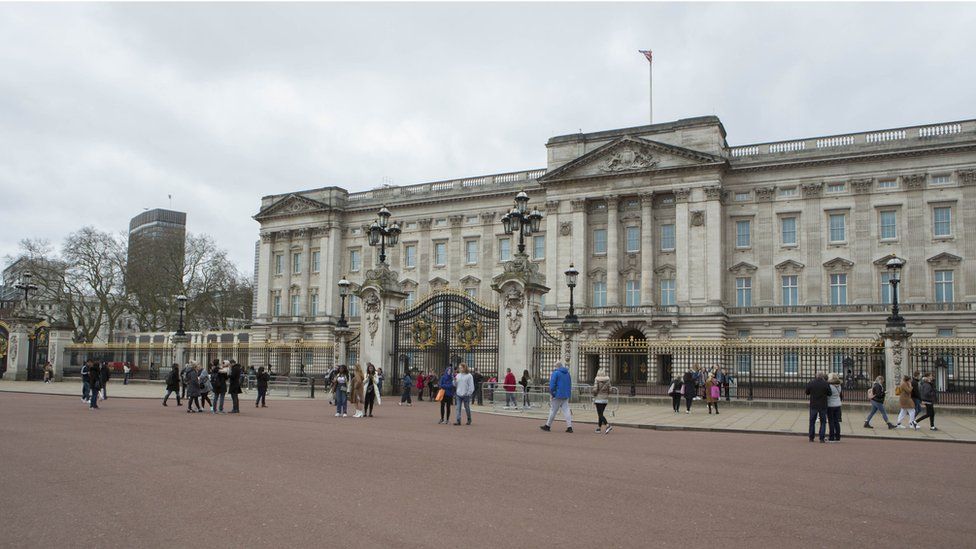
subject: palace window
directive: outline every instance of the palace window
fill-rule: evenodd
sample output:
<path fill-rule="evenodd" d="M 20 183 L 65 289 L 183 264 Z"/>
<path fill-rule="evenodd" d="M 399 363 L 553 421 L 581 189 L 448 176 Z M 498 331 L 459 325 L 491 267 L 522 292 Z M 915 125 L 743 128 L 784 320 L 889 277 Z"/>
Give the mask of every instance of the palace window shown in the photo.
<path fill-rule="evenodd" d="M 464 289 L 464 291 L 467 296 L 471 298 L 477 298 L 478 296 L 478 288 L 472 287 L 468 287 Z"/>
<path fill-rule="evenodd" d="M 741 307 L 747 307 L 751 306 L 752 302 L 751 298 L 752 294 L 752 277 L 737 277 L 735 282 L 736 284 L 736 306 Z"/>
<path fill-rule="evenodd" d="M 640 303 L 640 286 L 639 281 L 635 280 L 626 280 L 625 299 L 625 304 L 629 307 L 637 307 Z"/>
<path fill-rule="evenodd" d="M 878 189 L 893 189 L 897 188 L 897 179 L 882 179 L 878 181 Z"/>
<path fill-rule="evenodd" d="M 781 220 L 781 241 L 782 245 L 793 246 L 797 244 L 796 221 L 796 217 L 783 217 Z"/>
<path fill-rule="evenodd" d="M 890 304 L 892 301 L 892 294 L 890 281 L 891 277 L 890 273 L 886 271 L 880 273 L 880 284 L 879 293 L 882 304 Z"/>
<path fill-rule="evenodd" d="M 954 328 L 938 328 L 937 333 L 937 337 L 943 338 L 947 338 L 954 337 Z"/>
<path fill-rule="evenodd" d="M 417 248 L 416 245 L 410 244 L 412 245 L 406 245 L 404 249 L 404 266 L 410 268 L 416 267 L 416 252 Z"/>
<path fill-rule="evenodd" d="M 936 175 L 932 176 L 931 181 L 931 185 L 944 185 L 950 183 L 950 176 L 945 174 L 941 175 Z"/>
<path fill-rule="evenodd" d="M 320 272 L 320 265 L 321 251 L 313 251 L 311 254 L 311 270 L 314 274 Z"/>
<path fill-rule="evenodd" d="M 886 210 L 880 212 L 880 236 L 882 240 L 897 239 L 897 218 L 895 210 Z"/>
<path fill-rule="evenodd" d="M 511 258 L 511 240 L 508 238 L 503 238 L 499 240 L 499 261 L 509 261 Z"/>
<path fill-rule="evenodd" d="M 794 197 L 798 195 L 798 190 L 796 186 L 792 187 L 783 188 L 779 189 L 779 197 Z"/>
<path fill-rule="evenodd" d="M 797 329 L 795 328 L 784 328 L 782 334 L 783 332 L 783 338 L 791 339 L 792 338 L 797 338 L 798 334 Z"/>
<path fill-rule="evenodd" d="M 798 306 L 798 275 L 785 275 L 781 277 L 782 287 L 782 304 L 785 306 Z"/>
<path fill-rule="evenodd" d="M 845 338 L 849 335 L 846 328 L 833 328 L 831 331 L 831 338 Z"/>
<path fill-rule="evenodd" d="M 291 295 L 290 298 L 290 308 L 291 316 L 300 316 L 300 300 L 298 295 Z"/>
<path fill-rule="evenodd" d="M 663 306 L 670 306 L 675 305 L 675 280 L 673 279 L 662 279 L 660 282 L 660 304 Z"/>
<path fill-rule="evenodd" d="M 598 255 L 602 255 L 607 253 L 607 229 L 595 229 L 593 232 L 593 254 Z"/>
<path fill-rule="evenodd" d="M 406 291 L 406 297 L 404 301 L 405 308 L 409 308 L 414 305 L 416 297 L 416 293 L 414 290 Z"/>
<path fill-rule="evenodd" d="M 318 316 L 318 293 L 313 293 L 310 297 L 310 316 Z"/>
<path fill-rule="evenodd" d="M 476 264 L 478 261 L 478 240 L 465 240 L 465 260 L 466 264 Z"/>
<path fill-rule="evenodd" d="M 446 265 L 447 249 L 447 242 L 436 242 L 434 245 L 434 266 L 442 266 Z"/>
<path fill-rule="evenodd" d="M 749 201 L 751 198 L 751 192 L 736 192 L 733 197 L 734 201 L 741 202 Z"/>
<path fill-rule="evenodd" d="M 830 275 L 830 305 L 847 305 L 847 273 L 836 273 Z"/>
<path fill-rule="evenodd" d="M 846 239 L 846 214 L 829 214 L 829 242 L 844 242 Z"/>
<path fill-rule="evenodd" d="M 827 185 L 826 192 L 831 193 L 837 193 L 844 192 L 846 188 L 846 183 L 832 183 Z"/>
<path fill-rule="evenodd" d="M 629 253 L 634 253 L 640 251 L 640 227 L 630 226 L 625 229 L 626 248 L 624 249 Z"/>
<path fill-rule="evenodd" d="M 292 256 L 292 274 L 301 274 L 301 269 L 302 253 L 293 253 Z"/>
<path fill-rule="evenodd" d="M 545 236 L 534 236 L 532 241 L 533 247 L 533 258 L 536 260 L 545 260 Z"/>
<path fill-rule="evenodd" d="M 951 236 L 951 208 L 947 206 L 943 207 L 937 207 L 933 209 L 933 235 L 936 237 L 946 237 Z"/>
<path fill-rule="evenodd" d="M 350 266 L 349 270 L 352 272 L 358 272 L 361 267 L 361 250 L 350 250 Z"/>
<path fill-rule="evenodd" d="M 279 275 L 283 273 L 283 254 L 275 254 L 275 274 Z"/>
<path fill-rule="evenodd" d="M 592 307 L 605 307 L 607 294 L 606 283 L 605 281 L 596 281 L 592 283 Z"/>
<path fill-rule="evenodd" d="M 661 251 L 673 251 L 675 248 L 675 224 L 665 224 L 661 226 Z"/>
<path fill-rule="evenodd" d="M 356 317 L 360 316 L 360 298 L 355 295 L 349 295 L 349 306 L 348 315 L 351 317 Z"/>
<path fill-rule="evenodd" d="M 277 317 L 281 315 L 281 296 L 274 296 L 273 301 L 273 316 Z"/>
<path fill-rule="evenodd" d="M 937 270 L 935 273 L 935 301 L 939 303 L 949 303 L 953 301 L 953 270 Z"/>
<path fill-rule="evenodd" d="M 751 244 L 751 222 L 748 220 L 740 220 L 736 222 L 736 248 L 748 248 Z"/>
<path fill-rule="evenodd" d="M 782 359 L 784 375 L 796 375 L 798 372 L 798 351 L 784 351 Z"/>

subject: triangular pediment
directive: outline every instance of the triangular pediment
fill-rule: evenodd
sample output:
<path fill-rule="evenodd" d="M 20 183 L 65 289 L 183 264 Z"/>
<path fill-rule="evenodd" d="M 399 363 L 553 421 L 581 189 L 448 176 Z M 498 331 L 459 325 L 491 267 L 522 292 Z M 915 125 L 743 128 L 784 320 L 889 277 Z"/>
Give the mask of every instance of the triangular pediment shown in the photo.
<path fill-rule="evenodd" d="M 889 260 L 898 257 L 892 253 L 884 256 L 872 262 L 875 266 L 885 267 Z"/>
<path fill-rule="evenodd" d="M 428 280 L 431 287 L 446 287 L 449 283 L 447 280 L 439 276 L 435 276 Z"/>
<path fill-rule="evenodd" d="M 723 157 L 646 139 L 630 136 L 623 136 L 581 156 L 572 161 L 541 176 L 538 180 L 541 184 L 573 179 L 579 179 L 655 171 L 663 171 L 721 165 L 727 162 Z"/>
<path fill-rule="evenodd" d="M 836 257 L 822 264 L 824 268 L 830 270 L 845 270 L 850 269 L 855 264 L 849 260 L 840 257 Z"/>
<path fill-rule="evenodd" d="M 730 272 L 737 273 L 754 272 L 758 269 L 756 266 L 746 262 L 740 262 L 728 269 Z"/>
<path fill-rule="evenodd" d="M 481 279 L 475 276 L 471 275 L 467 275 L 459 280 L 461 283 L 466 285 L 475 284 L 481 284 Z"/>
<path fill-rule="evenodd" d="M 272 218 L 283 217 L 328 211 L 330 208 L 327 204 L 299 195 L 293 193 L 275 202 L 263 209 L 254 216 L 254 219 L 260 221 Z"/>
<path fill-rule="evenodd" d="M 794 271 L 799 271 L 803 269 L 804 265 L 796 261 L 792 260 L 785 260 L 775 266 L 775 269 L 781 271 L 793 270 Z"/>
<path fill-rule="evenodd" d="M 942 252 L 932 257 L 927 259 L 927 263 L 934 264 L 955 265 L 961 262 L 962 258 L 953 254 L 946 252 Z"/>

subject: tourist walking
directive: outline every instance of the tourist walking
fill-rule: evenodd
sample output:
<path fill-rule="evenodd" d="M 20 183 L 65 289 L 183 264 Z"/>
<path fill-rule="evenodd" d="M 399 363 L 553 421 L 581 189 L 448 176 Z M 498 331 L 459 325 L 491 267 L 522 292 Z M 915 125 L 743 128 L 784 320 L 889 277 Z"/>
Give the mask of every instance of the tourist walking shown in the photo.
<path fill-rule="evenodd" d="M 257 397 L 255 403 L 255 407 L 266 407 L 266 396 L 270 379 L 270 375 L 266 372 L 264 367 L 260 367 L 257 372 L 256 376 L 257 392 Z"/>
<path fill-rule="evenodd" d="M 827 410 L 827 416 L 829 432 L 828 437 L 828 442 L 839 442 L 841 438 L 841 409 L 843 396 L 842 393 L 842 381 L 839 374 L 835 372 L 831 372 L 828 376 L 828 383 L 832 394 L 828 395 Z"/>
<path fill-rule="evenodd" d="M 889 429 L 894 429 L 895 425 L 891 423 L 884 407 L 884 402 L 886 394 L 884 387 L 884 376 L 878 376 L 872 386 L 869 390 L 868 395 L 872 408 L 865 420 L 864 424 L 864 428 L 872 428 L 870 422 L 876 412 L 880 412 Z"/>
<path fill-rule="evenodd" d="M 475 394 L 473 397 L 472 402 L 476 401 L 479 406 L 483 405 L 483 390 L 484 376 L 475 368 L 472 374 L 474 380 L 475 388 Z"/>
<path fill-rule="evenodd" d="M 669 386 L 667 394 L 672 397 L 672 406 L 674 414 L 680 413 L 680 407 L 682 396 L 682 392 L 683 384 L 681 378 L 674 378 Z"/>
<path fill-rule="evenodd" d="M 529 390 L 530 379 L 528 370 L 524 370 L 521 378 L 519 382 L 523 389 L 523 405 L 526 409 L 530 407 Z M 479 398 L 479 405 L 480 403 L 480 396 Z"/>
<path fill-rule="evenodd" d="M 335 417 L 347 417 L 349 381 L 349 373 L 347 365 L 340 365 L 331 385 L 332 390 L 336 407 L 336 412 Z"/>
<path fill-rule="evenodd" d="M 100 372 L 101 368 L 100 364 L 96 362 L 92 362 L 89 369 L 90 382 L 90 386 L 89 409 L 98 409 L 98 400 L 100 388 L 100 381 L 101 377 Z"/>
<path fill-rule="evenodd" d="M 82 387 L 82 395 L 81 400 L 85 403 L 90 403 L 91 379 L 91 371 L 93 363 L 91 359 L 86 360 L 81 369 L 81 375 L 83 384 Z"/>
<path fill-rule="evenodd" d="M 107 400 L 107 385 L 111 375 L 109 364 L 105 362 L 102 362 L 99 368 L 99 385 L 102 392 L 102 400 Z"/>
<path fill-rule="evenodd" d="M 809 424 L 808 437 L 810 442 L 813 442 L 815 438 L 815 429 L 818 418 L 820 422 L 819 431 L 819 439 L 821 443 L 825 443 L 827 417 L 828 399 L 831 394 L 831 390 L 824 374 L 818 373 L 806 386 L 805 392 L 809 397 Z"/>
<path fill-rule="evenodd" d="M 417 394 L 417 398 L 418 402 L 423 401 L 423 394 L 425 389 L 426 377 L 423 372 L 418 371 L 417 376 L 416 382 Z"/>
<path fill-rule="evenodd" d="M 127 385 L 131 375 L 131 368 L 128 362 L 123 363 L 123 375 L 124 373 L 123 381 L 123 385 Z"/>
<path fill-rule="evenodd" d="M 712 412 L 713 405 L 717 416 L 719 413 L 718 403 L 720 396 L 721 387 L 714 374 L 709 374 L 705 384 L 706 401 L 708 406 L 709 414 L 713 413 Z"/>
<path fill-rule="evenodd" d="M 51 383 L 53 376 L 53 368 L 52 364 L 48 360 L 45 364 L 43 368 L 43 377 L 44 383 Z"/>
<path fill-rule="evenodd" d="M 163 406 L 167 406 L 167 402 L 170 394 L 175 393 L 177 401 L 177 405 L 181 407 L 180 384 L 180 373 L 178 364 L 172 363 L 171 370 L 166 380 L 166 392 L 162 404 Z"/>
<path fill-rule="evenodd" d="M 896 388 L 896 394 L 899 398 L 899 407 L 900 409 L 896 424 L 897 428 L 903 429 L 907 428 L 902 423 L 903 419 L 907 416 L 909 420 L 908 427 L 918 430 L 918 427 L 915 421 L 916 414 L 915 407 L 912 397 L 912 390 L 911 377 L 907 375 L 903 375 L 901 383 Z"/>
<path fill-rule="evenodd" d="M 402 380 L 402 386 L 401 401 L 397 404 L 400 405 L 406 404 L 412 407 L 411 396 L 413 381 L 409 370 L 407 370 Z"/>
<path fill-rule="evenodd" d="M 364 397 L 365 379 L 365 375 L 360 364 L 355 364 L 352 376 L 349 385 L 349 401 L 354 407 L 356 411 L 353 417 L 358 418 L 365 417 L 362 408 Z"/>
<path fill-rule="evenodd" d="M 436 395 L 439 391 L 439 379 L 433 372 L 429 372 L 426 378 L 428 380 L 426 381 L 428 389 L 428 397 L 429 401 L 434 402 Z"/>
<path fill-rule="evenodd" d="M 921 415 L 920 381 L 921 376 L 920 372 L 917 370 L 912 373 L 911 386 L 912 386 L 911 397 L 914 404 L 915 414 L 917 423 L 917 417 Z"/>
<path fill-rule="evenodd" d="M 920 382 L 919 392 L 921 401 L 925 406 L 925 413 L 916 417 L 916 425 L 926 418 L 930 421 L 930 430 L 934 431 L 938 430 L 935 425 L 935 410 L 934 406 L 937 402 L 937 393 L 934 382 L 934 376 L 931 372 L 927 372 Z"/>
<path fill-rule="evenodd" d="M 223 364 L 217 359 L 214 359 L 211 364 L 211 383 L 213 387 L 213 401 L 211 410 L 213 414 L 219 413 L 224 414 L 224 400 L 228 389 L 229 367 L 229 363 L 225 360 Z"/>
<path fill-rule="evenodd" d="M 380 375 L 378 371 L 372 363 L 367 363 L 367 369 L 364 381 L 364 412 L 363 417 L 373 417 L 374 404 L 381 404 L 381 388 Z"/>
<path fill-rule="evenodd" d="M 382 367 L 376 369 L 377 389 L 377 395 L 382 395 L 382 388 L 385 377 Z"/>
<path fill-rule="evenodd" d="M 693 371 L 689 370 L 683 375 L 681 391 L 686 403 L 686 413 L 690 415 L 693 401 L 696 395 L 696 388 Z"/>
<path fill-rule="evenodd" d="M 464 363 L 459 364 L 459 374 L 457 375 L 455 392 L 457 401 L 456 409 L 457 417 L 455 425 L 461 425 L 461 420 L 462 406 L 466 412 L 466 425 L 471 425 L 472 418 L 471 415 L 471 404 L 472 396 L 475 391 L 475 387 L 473 375 L 469 373 L 468 366 Z"/>
<path fill-rule="evenodd" d="M 506 396 L 506 408 L 512 407 L 513 408 L 517 408 L 517 403 L 515 391 L 516 391 L 516 378 L 510 368 L 506 368 L 506 373 L 503 386 Z"/>
<path fill-rule="evenodd" d="M 198 376 L 198 380 L 200 387 L 200 404 L 205 405 L 212 410 L 213 403 L 210 400 L 209 395 L 213 388 L 211 378 L 211 374 L 209 366 L 199 365 L 197 366 Z"/>
<path fill-rule="evenodd" d="M 611 391 L 611 383 L 606 367 L 601 367 L 594 379 L 592 391 L 593 400 L 598 416 L 598 425 L 595 432 L 600 433 L 603 425 L 607 426 L 603 434 L 608 434 L 612 428 L 605 416 L 604 412 L 608 404 Z"/>
<path fill-rule="evenodd" d="M 242 384 L 243 370 L 242 366 L 233 359 L 229 360 L 228 385 L 232 400 L 232 409 L 230 413 L 235 414 L 240 414 L 239 401 L 239 396 L 242 392 Z"/>
<path fill-rule="evenodd" d="M 191 367 L 189 363 L 185 363 L 181 371 L 181 394 L 183 398 L 186 398 L 187 386 L 188 378 L 188 374 Z"/>
<path fill-rule="evenodd" d="M 201 391 L 199 381 L 199 373 L 197 364 L 192 360 L 190 363 L 190 368 L 187 374 L 187 398 L 188 404 L 187 413 L 202 412 L 199 400 L 200 393 Z M 197 410 L 193 410 L 194 405 L 196 405 Z"/>
<path fill-rule="evenodd" d="M 454 391 L 455 387 L 452 369 L 449 365 L 440 378 L 438 384 L 439 390 L 435 398 L 440 401 L 440 419 L 439 424 L 446 424 L 450 423 L 451 411 L 451 405 L 454 398 Z"/>
<path fill-rule="evenodd" d="M 549 386 L 549 390 L 551 397 L 551 409 L 546 424 L 539 427 L 544 431 L 550 431 L 555 417 L 560 410 L 562 410 L 567 426 L 566 433 L 573 433 L 571 411 L 570 413 L 569 402 L 572 392 L 572 384 L 570 375 L 568 369 L 563 363 L 559 362 L 556 367 L 551 376 Z"/>

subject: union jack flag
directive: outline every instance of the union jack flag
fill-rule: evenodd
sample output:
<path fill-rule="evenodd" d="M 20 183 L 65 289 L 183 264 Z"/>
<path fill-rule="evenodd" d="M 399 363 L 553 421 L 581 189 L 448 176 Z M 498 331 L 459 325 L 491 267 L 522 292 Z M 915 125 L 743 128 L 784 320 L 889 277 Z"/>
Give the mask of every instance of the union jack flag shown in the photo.
<path fill-rule="evenodd" d="M 650 50 L 639 50 L 639 53 L 643 54 L 647 59 L 650 62 L 652 62 L 652 51 Z"/>

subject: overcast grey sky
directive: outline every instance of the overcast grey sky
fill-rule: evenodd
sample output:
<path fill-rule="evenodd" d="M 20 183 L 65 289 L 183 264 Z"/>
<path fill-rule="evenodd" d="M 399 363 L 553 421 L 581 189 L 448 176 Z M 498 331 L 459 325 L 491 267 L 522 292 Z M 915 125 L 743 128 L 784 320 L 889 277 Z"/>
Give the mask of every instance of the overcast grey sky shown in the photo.
<path fill-rule="evenodd" d="M 251 219 L 263 195 L 334 185 L 357 191 L 379 186 L 387 177 L 396 185 L 545 166 L 545 140 L 554 135 L 643 124 L 647 116 L 647 62 L 636 50 L 650 48 L 655 51 L 655 120 L 662 121 L 713 113 L 722 118 L 731 145 L 976 117 L 976 5 L 967 4 L 504 4 L 70 4 L 0 5 L 0 256 L 14 253 L 21 237 L 46 237 L 56 243 L 85 224 L 120 232 L 143 207 L 172 207 L 187 212 L 189 231 L 212 234 L 246 273 L 250 271 L 258 225 Z"/>

